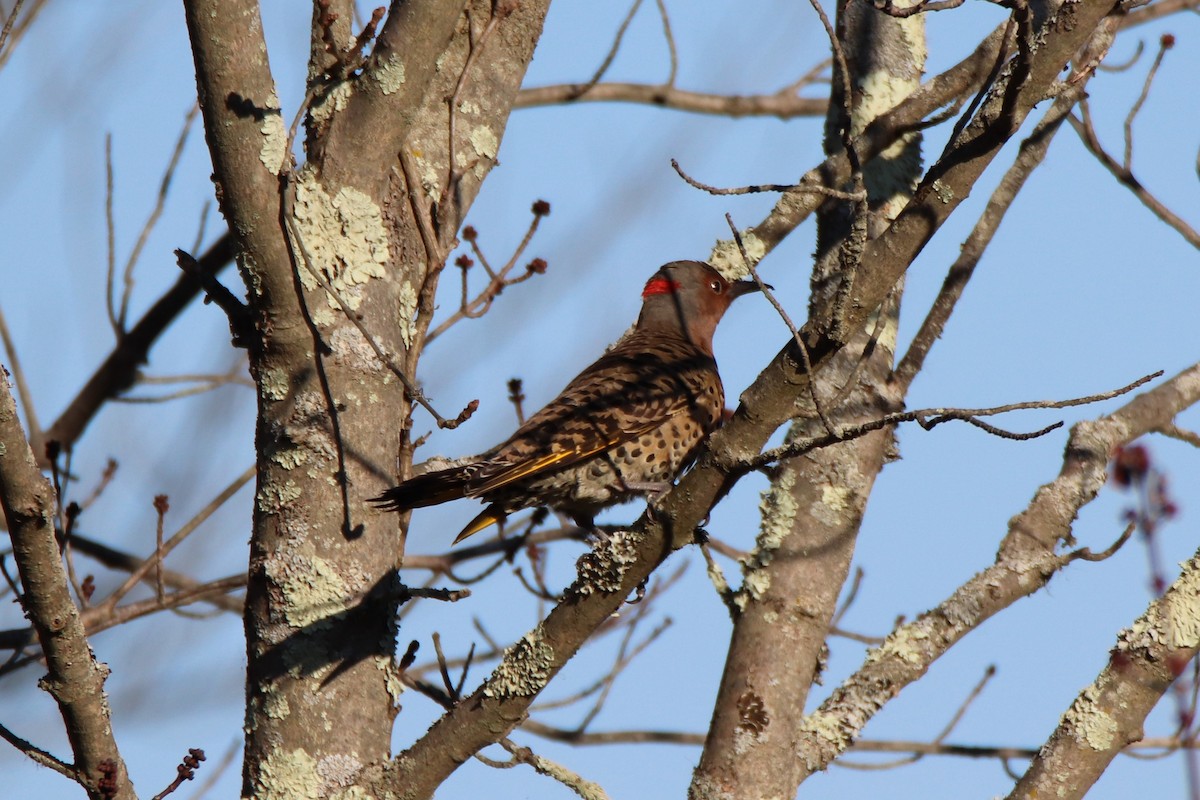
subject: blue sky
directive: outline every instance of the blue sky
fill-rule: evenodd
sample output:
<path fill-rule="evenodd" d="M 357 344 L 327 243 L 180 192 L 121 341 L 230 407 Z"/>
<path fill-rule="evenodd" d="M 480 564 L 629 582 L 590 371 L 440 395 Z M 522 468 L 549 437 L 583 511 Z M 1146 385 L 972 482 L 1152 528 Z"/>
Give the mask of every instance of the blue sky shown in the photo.
<path fill-rule="evenodd" d="M 743 227 L 761 219 L 774 197 L 709 197 L 683 184 L 669 167 L 672 156 L 700 180 L 721 185 L 792 181 L 820 159 L 820 120 L 722 119 L 622 105 L 585 104 L 514 113 L 495 169 L 469 217 L 487 253 L 501 261 L 524 233 L 535 198 L 553 204 L 528 254 L 548 260 L 548 273 L 507 292 L 484 319 L 462 323 L 429 348 L 419 376 L 444 415 L 479 397 L 476 419 L 456 432 L 436 432 L 424 453 L 455 456 L 477 452 L 506 436 L 514 423 L 504 382 L 522 376 L 530 410 L 546 401 L 635 319 L 643 280 L 665 260 L 706 257 L 730 213 Z M 118 264 L 137 240 L 195 88 L 179 3 L 51 4 L 0 74 L 0 122 L 3 307 L 45 426 L 52 422 L 113 344 L 105 317 L 104 134 L 112 132 Z M 909 406 L 981 406 L 1103 392 L 1160 368 L 1172 375 L 1200 357 L 1194 325 L 1200 270 L 1194 249 L 1132 199 L 1064 128 L 1006 220 L 910 396 Z M 998 440 L 968 426 L 900 430 L 901 461 L 886 467 L 870 502 L 855 562 L 868 577 L 844 626 L 876 636 L 936 603 L 991 560 L 1008 522 L 1059 469 L 1066 430 L 1026 443 Z M 1107 563 L 1074 565 L 1041 593 L 985 624 L 882 712 L 866 729 L 867 738 L 932 739 L 991 663 L 999 672 L 950 738 L 951 742 L 1038 747 L 1076 694 L 1101 668 L 1117 631 L 1139 615 L 1149 599 L 1145 549 L 1135 542 Z M 204 747 L 210 758 L 199 779 L 240 736 L 243 662 L 240 619 L 161 616 L 96 636 L 93 645 L 110 667 L 115 730 L 141 793 L 160 791 L 188 747 Z M 97 417 L 74 457 L 85 495 L 110 457 L 121 463 L 116 478 L 83 520 L 83 531 L 143 554 L 153 546 L 155 493 L 171 495 L 169 527 L 180 525 L 252 463 L 253 395 L 237 386 L 162 405 L 110 405 Z M 684 551 L 664 567 L 687 566 L 679 584 L 656 605 L 645 629 L 670 616 L 672 626 L 622 677 L 594 729 L 654 727 L 705 730 L 730 626 L 696 552 Z M 1127 72 L 1100 74 L 1089 86 L 1097 125 L 1108 148 L 1120 152 L 1122 119 L 1138 93 L 1160 32 L 1179 37 L 1137 122 L 1134 166 L 1143 182 L 1186 219 L 1197 220 L 1196 131 L 1179 110 L 1194 109 L 1200 21 L 1192 15 L 1123 35 L 1111 60 L 1126 62 L 1141 39 L 1149 52 Z M 741 5 L 669 2 L 681 59 L 677 85 L 688 90 L 773 92 L 807 70 L 827 47 L 807 3 Z M 207 151 L 197 128 L 188 142 L 165 212 L 135 273 L 132 319 L 177 278 L 171 250 L 191 247 L 204 214 L 210 243 L 221 225 L 211 200 Z M 997 764 L 931 757 L 895 772 L 829 771 L 803 786 L 804 797 L 1002 796 L 1012 784 Z M 604 786 L 613 798 L 681 796 L 699 751 L 677 745 L 568 749 L 518 734 L 516 738 Z M 461 604 L 419 607 L 402 623 L 401 642 L 440 632 L 450 651 L 466 650 L 475 617 L 498 639 L 509 642 L 536 623 L 537 605 L 503 569 Z M 626 9 L 616 4 L 561 3 L 552 10 L 527 85 L 585 80 L 601 61 Z M 754 297 L 735 305 L 717 335 L 717 356 L 731 402 L 781 346 L 788 332 L 766 304 Z M 148 374 L 224 372 L 240 362 L 218 310 L 196 304 L 155 348 Z M 909 272 L 900 346 L 913 334 L 981 206 L 1013 154 L 1010 147 Z M 216 578 L 244 569 L 251 493 L 245 489 L 175 554 L 174 566 Z M 1172 569 L 1200 545 L 1195 454 L 1180 443 L 1156 438 L 1149 445 L 1170 478 L 1183 513 L 1162 532 L 1163 561 Z M 288 120 L 302 95 L 309 13 L 304 3 L 264 2 L 272 63 Z M 68 753 L 55 709 L 29 669 L 4 681 L 4 723 L 60 756 Z M 569 797 L 568 791 L 522 768 L 501 772 L 469 763 L 444 786 L 438 797 Z M 930 20 L 931 73 L 954 63 L 1002 16 L 991 4 L 972 4 Z M 669 64 L 653 4 L 645 4 L 607 78 L 651 82 L 664 79 Z M 813 231 L 810 222 L 761 265 L 794 318 L 804 318 Z M 1150 763 L 1121 758 L 1090 796 L 1114 799 L 1153 784 L 1165 798 L 1182 792 L 1183 765 L 1178 758 Z M 752 545 L 761 479 L 750 478 L 715 514 L 709 530 L 740 548 Z M 64 779 L 0 748 L 0 768 L 12 797 L 77 796 Z M 439 552 L 476 509 L 469 501 L 416 514 L 410 551 Z M 1079 517 L 1079 543 L 1101 549 L 1117 536 L 1129 498 L 1109 489 Z M 547 693 L 559 698 L 605 672 L 615 641 L 594 644 Z M 1120 405 L 1117 399 L 1088 408 L 1009 415 L 999 424 L 1022 431 L 1096 416 Z M 395 733 L 398 748 L 421 734 L 435 712 L 423 698 L 408 694 Z M 830 667 L 815 703 L 861 662 L 862 646 L 833 639 Z M 552 578 L 566 584 L 579 547 L 567 544 L 549 554 Z M 234 797 L 240 781 L 235 765 L 208 796 Z M 1159 709 L 1146 731 L 1165 735 L 1171 722 Z M 944 131 L 928 136 L 927 161 L 941 151 Z M 442 313 L 452 312 L 458 287 L 449 284 Z M 633 505 L 611 511 L 613 521 L 635 517 Z M 548 717 L 570 727 L 582 710 Z M 1179 423 L 1200 428 L 1194 410 Z M 2 626 L 20 624 L 11 609 Z"/>

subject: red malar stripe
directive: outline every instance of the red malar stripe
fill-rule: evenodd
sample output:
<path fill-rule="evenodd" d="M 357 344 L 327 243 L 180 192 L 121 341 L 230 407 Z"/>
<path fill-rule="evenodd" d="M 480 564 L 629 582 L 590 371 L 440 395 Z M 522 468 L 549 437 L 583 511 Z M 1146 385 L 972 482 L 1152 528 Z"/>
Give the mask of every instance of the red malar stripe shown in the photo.
<path fill-rule="evenodd" d="M 648 281 L 642 293 L 643 298 L 656 294 L 666 294 L 678 291 L 680 287 L 679 283 L 670 279 L 659 276 L 655 276 Z"/>

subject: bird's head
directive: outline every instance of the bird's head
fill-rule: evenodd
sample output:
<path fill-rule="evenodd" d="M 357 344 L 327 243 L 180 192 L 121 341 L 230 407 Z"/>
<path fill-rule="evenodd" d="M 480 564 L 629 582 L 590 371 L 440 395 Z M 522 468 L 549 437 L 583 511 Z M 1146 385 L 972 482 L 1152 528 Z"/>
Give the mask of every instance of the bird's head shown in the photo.
<path fill-rule="evenodd" d="M 712 339 L 716 326 L 725 312 L 738 296 L 761 289 L 754 281 L 729 281 L 710 265 L 696 261 L 676 261 L 664 265 L 648 280 L 642 293 L 643 305 L 637 328 L 663 328 L 681 332 L 695 344 L 711 354 Z"/>

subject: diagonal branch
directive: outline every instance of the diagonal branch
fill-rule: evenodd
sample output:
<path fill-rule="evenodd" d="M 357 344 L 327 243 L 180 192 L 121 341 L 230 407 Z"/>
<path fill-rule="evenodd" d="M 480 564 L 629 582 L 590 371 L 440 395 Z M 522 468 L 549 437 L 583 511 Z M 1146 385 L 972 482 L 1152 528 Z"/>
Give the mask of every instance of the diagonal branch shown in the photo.
<path fill-rule="evenodd" d="M 77 778 L 93 800 L 120 800 L 134 797 L 133 788 L 114 739 L 110 721 L 110 709 L 103 689 L 108 670 L 91 652 L 80 616 L 71 595 L 54 528 L 55 500 L 52 488 L 38 467 L 18 420 L 7 376 L 0 376 L 0 467 L 0 499 L 6 519 L 23 590 L 20 603 L 38 635 L 49 673 L 39 684 L 56 700 L 74 753 Z M 112 782 L 112 793 L 102 789 L 102 782 Z"/>
<path fill-rule="evenodd" d="M 1007 35 L 1003 24 L 982 40 L 973 52 L 957 64 L 924 84 L 893 109 L 872 121 L 862 133 L 853 139 L 853 146 L 862 160 L 867 161 L 877 156 L 904 134 L 922 128 L 930 115 L 961 97 L 979 90 L 986 82 Z M 846 151 L 840 151 L 805 173 L 797 183 L 797 188 L 782 195 L 766 218 L 751 228 L 747 235 L 753 235 L 754 247 L 761 247 L 759 258 L 776 246 L 811 215 L 824 202 L 823 189 L 838 187 L 851 176 L 851 168 Z M 726 240 L 716 246 L 713 257 L 717 262 L 726 259 L 741 263 L 734 242 Z"/>
<path fill-rule="evenodd" d="M 1070 122 L 1086 148 L 1118 182 L 1129 189 L 1134 196 L 1156 216 L 1176 231 L 1193 247 L 1200 248 L 1200 233 L 1185 220 L 1173 211 L 1143 185 L 1127 164 L 1123 164 L 1105 150 L 1088 118 L 1081 120 L 1071 116 Z"/>
<path fill-rule="evenodd" d="M 147 361 L 150 349 L 158 338 L 201 291 L 201 284 L 194 276 L 183 274 L 124 336 L 59 417 L 45 433 L 44 440 L 57 442 L 64 448 L 69 448 L 76 442 L 103 404 L 117 396 L 134 384 L 140 366 Z M 234 254 L 233 238 L 227 232 L 196 261 L 198 269 L 202 275 L 213 277 L 232 261 Z M 40 461 L 45 453 L 36 453 Z"/>
<path fill-rule="evenodd" d="M 1168 423 L 1179 412 L 1200 401 L 1200 364 L 1193 366 L 1158 387 L 1135 398 L 1114 413 L 1074 427 L 1066 447 L 1063 466 L 1057 478 L 1039 488 L 1028 508 L 1012 519 L 994 564 L 973 576 L 942 603 L 895 630 L 880 647 L 869 653 L 865 663 L 807 718 L 798 751 L 809 773 L 824 769 L 849 746 L 876 712 L 908 685 L 921 677 L 942 654 L 996 613 L 1045 586 L 1059 570 L 1089 554 L 1088 550 L 1059 554 L 1056 547 L 1070 536 L 1072 523 L 1081 508 L 1095 498 L 1107 480 L 1107 467 L 1111 449 Z"/>
<path fill-rule="evenodd" d="M 1082 85 L 1068 90 L 1059 96 L 1028 138 L 1023 141 L 1015 161 L 1001 180 L 964 244 L 958 257 L 948 271 L 938 295 L 904 356 L 895 370 L 895 377 L 902 395 L 906 395 L 911 382 L 920 371 L 931 348 L 940 336 L 967 284 L 1004 217 L 1031 174 L 1043 161 L 1052 140 L 1082 92 Z"/>
<path fill-rule="evenodd" d="M 1194 622 L 1200 615 L 1200 551 L 1189 560 L 1183 564 L 1183 572 L 1162 598 L 1156 599 L 1133 625 L 1119 634 L 1108 663 L 1094 682 L 1081 691 L 1045 745 L 1037 751 L 1025 773 L 1008 797 L 1013 799 L 1055 796 L 1064 800 L 1083 798 L 1121 750 L 1141 738 L 1146 717 L 1200 649 L 1200 628 Z"/>

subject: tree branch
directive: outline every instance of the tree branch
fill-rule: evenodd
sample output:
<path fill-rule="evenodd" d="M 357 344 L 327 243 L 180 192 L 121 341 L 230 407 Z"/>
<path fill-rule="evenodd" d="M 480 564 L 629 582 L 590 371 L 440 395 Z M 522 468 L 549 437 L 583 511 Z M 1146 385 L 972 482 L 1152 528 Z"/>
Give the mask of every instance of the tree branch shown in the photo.
<path fill-rule="evenodd" d="M 518 96 L 514 108 L 530 108 L 556 104 L 598 102 L 633 103 L 649 105 L 687 112 L 736 118 L 754 116 L 772 116 L 781 119 L 823 115 L 828 105 L 827 99 L 798 97 L 792 87 L 774 94 L 756 95 L 723 95 L 684 90 L 667 85 L 611 82 L 595 84 L 588 88 L 586 84 L 561 84 L 523 89 Z"/>
<path fill-rule="evenodd" d="M 103 688 L 108 670 L 91 652 L 80 616 L 71 596 L 54 528 L 55 501 L 52 487 L 39 470 L 19 423 L 6 374 L 0 377 L 0 465 L 0 496 L 23 589 L 21 604 L 37 634 L 49 671 L 40 684 L 57 702 L 74 753 L 79 780 L 93 800 L 121 800 L 135 795 L 114 737 L 110 721 L 111 712 Z"/>
<path fill-rule="evenodd" d="M 133 386 L 141 365 L 147 362 L 150 349 L 158 338 L 201 291 L 201 283 L 194 276 L 183 274 L 154 304 L 118 343 L 59 417 L 44 434 L 44 440 L 57 442 L 64 448 L 72 447 L 104 403 Z M 196 260 L 198 271 L 205 276 L 214 277 L 231 262 L 234 256 L 234 243 L 230 234 L 226 233 Z M 45 453 L 35 453 L 40 463 L 44 466 Z"/>
<path fill-rule="evenodd" d="M 184 0 L 184 10 L 195 67 L 199 100 L 221 211 L 236 238 L 244 277 L 262 301 L 254 307 L 273 313 L 268 330 L 292 332 L 301 322 L 291 300 L 295 297 L 294 279 L 285 239 L 279 223 L 281 208 L 279 176 L 290 167 L 291 157 L 286 151 L 286 136 L 280 104 L 268 61 L 258 0 Z"/>
<path fill-rule="evenodd" d="M 1200 628 L 1194 622 L 1200 615 L 1200 551 L 1184 564 L 1180 576 L 1162 598 L 1156 599 L 1133 625 L 1119 634 L 1108 663 L 1094 682 L 1081 691 L 1045 745 L 1038 750 L 1029 767 L 1008 797 L 1013 800 L 1052 796 L 1066 800 L 1084 797 L 1107 768 L 1115 756 L 1131 743 L 1141 740 L 1146 717 L 1200 649 Z"/>
<path fill-rule="evenodd" d="M 906 395 L 909 386 L 922 367 L 926 356 L 942 332 L 966 286 L 1004 217 L 1031 174 L 1043 161 L 1051 142 L 1083 91 L 1081 86 L 1066 91 L 1058 97 L 1031 134 L 1022 143 L 1016 158 L 1001 180 L 962 247 L 960 254 L 948 271 L 939 293 L 894 374 L 902 394 Z"/>
<path fill-rule="evenodd" d="M 972 577 L 938 606 L 892 632 L 882 646 L 870 652 L 864 665 L 844 682 L 806 721 L 798 752 L 809 773 L 822 770 L 847 749 L 869 719 L 906 686 L 921 677 L 938 657 L 993 615 L 1045 586 L 1059 570 L 1080 558 L 1080 552 L 1057 554 L 1057 545 L 1068 538 L 1078 510 L 1095 498 L 1107 480 L 1107 463 L 1113 448 L 1168 423 L 1176 414 L 1200 400 L 1200 364 L 1196 364 L 1155 389 L 1143 393 L 1112 414 L 1073 426 L 1059 477 L 1038 489 L 1031 504 L 1011 521 L 994 564 Z"/>

